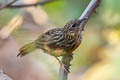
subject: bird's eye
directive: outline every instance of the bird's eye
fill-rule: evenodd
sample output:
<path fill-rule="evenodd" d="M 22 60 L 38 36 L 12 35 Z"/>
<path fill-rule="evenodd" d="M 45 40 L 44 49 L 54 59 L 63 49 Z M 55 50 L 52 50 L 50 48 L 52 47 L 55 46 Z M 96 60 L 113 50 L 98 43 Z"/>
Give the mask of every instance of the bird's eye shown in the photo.
<path fill-rule="evenodd" d="M 73 24 L 72 27 L 76 27 L 76 24 Z"/>

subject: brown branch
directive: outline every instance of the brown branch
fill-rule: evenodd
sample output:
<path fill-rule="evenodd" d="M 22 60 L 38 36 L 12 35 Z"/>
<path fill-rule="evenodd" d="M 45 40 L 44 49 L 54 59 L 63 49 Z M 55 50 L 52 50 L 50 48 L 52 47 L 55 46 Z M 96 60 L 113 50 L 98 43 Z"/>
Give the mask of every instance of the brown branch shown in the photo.
<path fill-rule="evenodd" d="M 8 8 L 21 8 L 34 6 L 43 5 L 47 3 L 50 3 L 57 0 L 46 0 L 44 1 L 31 4 L 22 4 L 16 5 L 18 4 L 14 5 L 9 5 Z"/>
<path fill-rule="evenodd" d="M 10 2 L 9 2 L 6 4 L 0 5 L 0 10 L 1 10 L 8 7 L 17 1 L 18 0 L 14 0 Z"/>
<path fill-rule="evenodd" d="M 79 30 L 80 28 L 80 32 L 82 32 L 84 29 L 85 25 L 91 16 L 95 11 L 96 9 L 99 5 L 101 1 L 102 0 L 91 0 L 89 4 L 86 9 L 85 9 L 83 13 L 80 17 L 79 19 L 81 19 L 88 18 L 86 20 L 82 22 L 82 25 L 81 23 Z M 66 73 L 66 71 L 62 68 L 60 66 L 59 75 L 59 80 L 67 80 L 68 78 L 68 73 Z M 71 60 L 73 60 L 71 58 L 73 57 L 71 56 L 72 57 L 69 56 L 65 58 L 65 56 L 62 57 L 62 61 L 64 64 L 66 68 L 67 66 L 68 71 L 69 69 Z M 67 62 L 66 63 L 66 61 L 67 61 Z"/>
<path fill-rule="evenodd" d="M 50 3 L 54 1 L 57 1 L 55 0 L 47 0 L 40 2 L 29 4 L 12 4 L 14 3 L 19 0 L 14 0 L 8 3 L 9 4 L 0 5 L 1 6 L 0 9 L 1 10 L 5 8 L 22 8 L 29 7 L 33 6 L 44 5 L 48 3 Z"/>

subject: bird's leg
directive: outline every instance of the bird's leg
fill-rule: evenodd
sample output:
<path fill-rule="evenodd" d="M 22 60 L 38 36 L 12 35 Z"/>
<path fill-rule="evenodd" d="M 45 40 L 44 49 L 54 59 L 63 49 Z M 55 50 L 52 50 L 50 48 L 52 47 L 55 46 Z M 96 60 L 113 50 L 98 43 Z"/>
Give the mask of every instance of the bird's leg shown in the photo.
<path fill-rule="evenodd" d="M 73 53 L 72 53 L 62 56 L 62 63 L 63 63 L 66 70 L 70 73 L 69 69 L 70 69 L 71 64 L 70 63 L 73 58 Z"/>
<path fill-rule="evenodd" d="M 66 66 L 62 63 L 63 62 L 58 59 L 60 58 L 58 58 L 55 56 L 54 56 L 58 61 L 60 65 L 65 71 L 66 73 L 70 73 L 69 72 L 65 67 Z"/>

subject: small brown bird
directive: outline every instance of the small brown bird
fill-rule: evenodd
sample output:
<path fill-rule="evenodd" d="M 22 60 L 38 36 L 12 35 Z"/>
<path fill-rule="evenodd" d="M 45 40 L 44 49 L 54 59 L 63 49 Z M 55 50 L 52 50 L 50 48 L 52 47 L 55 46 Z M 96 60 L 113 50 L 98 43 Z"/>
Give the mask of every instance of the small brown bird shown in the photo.
<path fill-rule="evenodd" d="M 62 62 L 56 57 L 58 57 L 66 55 L 68 55 L 72 54 L 73 51 L 80 45 L 82 38 L 82 31 L 84 31 L 80 28 L 82 27 L 80 26 L 83 21 L 87 19 L 85 18 L 84 18 L 80 20 L 79 19 L 75 19 L 70 21 L 62 28 L 56 28 L 48 31 L 40 36 L 39 38 L 32 42 L 24 46 L 18 50 L 21 52 L 16 56 L 20 56 L 21 57 L 28 54 L 37 49 L 42 49 L 44 52 L 49 54 L 53 56 L 58 60 L 61 65 L 62 66 L 63 66 Z"/>

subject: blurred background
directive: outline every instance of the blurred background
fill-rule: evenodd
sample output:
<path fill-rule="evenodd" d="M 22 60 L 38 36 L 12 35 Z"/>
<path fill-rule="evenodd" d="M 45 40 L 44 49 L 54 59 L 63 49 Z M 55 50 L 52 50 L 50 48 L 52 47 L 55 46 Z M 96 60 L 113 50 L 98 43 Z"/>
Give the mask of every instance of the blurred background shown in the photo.
<path fill-rule="evenodd" d="M 90 0 L 60 0 L 41 6 L 32 7 L 17 9 L 19 8 L 13 9 L 5 9 L 0 11 L 0 68 L 4 70 L 4 72 L 14 80 L 58 80 L 58 76 L 59 66 L 58 61 L 53 57 L 47 54 L 45 54 L 40 50 L 38 50 L 34 52 L 33 53 L 21 58 L 16 57 L 16 56 L 19 52 L 19 48 L 24 45 L 34 40 L 43 33 L 48 30 L 54 28 L 59 27 L 63 27 L 65 23 L 72 19 L 79 18 L 82 13 L 88 4 Z M 69 80 L 120 80 L 120 47 L 120 10 L 119 8 L 120 0 L 102 0 L 102 2 L 96 12 L 90 19 L 85 28 L 85 30 L 83 34 L 83 38 L 81 46 L 74 52 L 74 58 L 72 61 L 71 72 L 69 76 Z M 25 3 L 27 4 L 31 3 L 35 3 L 39 1 L 44 1 L 42 0 L 17 0 L 19 1 L 15 4 Z M 0 0 L 0 3 L 3 4 L 11 0 Z"/>

